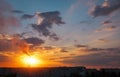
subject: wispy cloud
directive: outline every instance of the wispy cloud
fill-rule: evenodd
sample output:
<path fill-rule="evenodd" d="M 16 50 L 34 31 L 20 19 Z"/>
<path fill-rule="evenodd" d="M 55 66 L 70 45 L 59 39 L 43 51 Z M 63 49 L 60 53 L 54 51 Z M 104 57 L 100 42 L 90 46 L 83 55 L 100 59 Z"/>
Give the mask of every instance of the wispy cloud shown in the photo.
<path fill-rule="evenodd" d="M 109 41 L 109 40 L 101 38 L 102 39 L 98 39 L 98 42 L 104 43 L 108 43 Z"/>
<path fill-rule="evenodd" d="M 107 31 L 112 31 L 116 29 L 118 27 L 114 26 L 108 26 L 110 27 L 105 27 L 104 30 Z"/>
<path fill-rule="evenodd" d="M 24 19 L 29 19 L 34 17 L 34 15 L 26 14 L 24 14 L 24 16 L 23 14 L 21 18 Z"/>
<path fill-rule="evenodd" d="M 77 0 L 76 2 L 72 4 L 68 10 L 69 15 L 70 14 L 74 13 L 75 10 L 79 7 L 81 0 Z"/>
<path fill-rule="evenodd" d="M 113 22 L 109 20 L 105 21 L 104 21 L 100 24 L 103 25 L 109 25 Z"/>
<path fill-rule="evenodd" d="M 75 47 L 80 48 L 85 48 L 89 46 L 85 45 L 78 44 L 76 45 L 75 46 Z"/>
<path fill-rule="evenodd" d="M 23 11 L 19 10 L 12 10 L 13 13 L 17 13 L 20 14 L 25 13 Z"/>
<path fill-rule="evenodd" d="M 94 32 L 98 32 L 109 31 L 113 31 L 117 29 L 117 27 L 115 26 L 106 26 L 104 27 L 100 28 L 102 29 L 98 29 Z"/>
<path fill-rule="evenodd" d="M 104 49 L 100 48 L 91 48 L 86 50 L 89 52 L 95 52 L 95 53 L 84 55 L 82 55 L 72 56 L 72 58 L 67 60 L 68 59 L 64 59 L 62 62 L 66 63 L 70 64 L 69 63 L 74 65 L 78 65 L 91 66 L 102 66 L 100 67 L 105 66 L 107 67 L 108 65 L 108 67 L 114 65 L 114 61 L 116 64 L 115 63 L 116 66 L 114 67 L 120 67 L 119 62 L 120 64 L 119 60 L 120 56 L 119 58 L 120 54 L 119 51 L 120 49 L 118 48 L 108 48 Z M 81 50 L 83 51 L 81 52 L 87 52 L 85 51 Z M 114 53 L 114 55 L 111 54 Z M 99 53 L 96 53 L 97 52 Z"/>

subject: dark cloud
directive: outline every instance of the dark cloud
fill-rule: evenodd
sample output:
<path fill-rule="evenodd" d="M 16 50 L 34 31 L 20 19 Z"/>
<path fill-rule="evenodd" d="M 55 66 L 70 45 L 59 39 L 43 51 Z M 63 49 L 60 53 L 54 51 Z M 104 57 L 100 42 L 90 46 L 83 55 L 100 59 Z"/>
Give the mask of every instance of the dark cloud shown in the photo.
<path fill-rule="evenodd" d="M 120 51 L 120 48 L 87 48 L 86 51 L 91 51 L 92 53 L 92 51 L 96 52 L 107 51 L 111 51 L 115 52 L 116 51 Z"/>
<path fill-rule="evenodd" d="M 120 59 L 120 48 L 108 48 L 104 50 L 108 52 L 103 52 L 103 55 L 110 57 L 111 57 L 119 56 Z"/>
<path fill-rule="evenodd" d="M 92 55 L 78 56 L 77 56 L 75 61 L 74 59 L 76 65 L 77 64 L 87 65 L 90 66 L 88 65 L 93 66 L 112 66 L 115 64 L 112 64 L 112 62 L 116 62 L 119 63 L 115 65 L 117 66 L 120 66 L 119 62 L 120 64 L 119 59 L 120 57 L 119 56 L 113 57 L 102 56 L 102 54 L 92 54 Z M 77 60 L 77 61 L 76 62 L 76 60 Z"/>
<path fill-rule="evenodd" d="M 55 24 L 54 23 L 59 25 L 60 24 L 65 24 L 65 22 L 63 22 L 61 17 L 60 16 L 59 17 L 60 13 L 59 11 L 51 11 L 53 12 L 48 12 L 40 13 L 39 15 L 43 17 L 44 19 L 43 23 L 47 23 L 53 25 L 51 24 Z"/>
<path fill-rule="evenodd" d="M 45 50 L 50 50 L 55 49 L 53 47 L 49 46 L 45 46 L 41 48 Z"/>
<path fill-rule="evenodd" d="M 105 50 L 106 49 L 98 48 L 89 48 L 91 49 L 87 49 L 87 51 L 95 51 L 96 52 Z"/>
<path fill-rule="evenodd" d="M 19 10 L 12 10 L 13 13 L 20 13 L 18 14 L 25 13 L 23 11 Z"/>
<path fill-rule="evenodd" d="M 104 25 L 111 24 L 113 22 L 109 20 L 105 21 L 104 21 L 100 24 Z"/>
<path fill-rule="evenodd" d="M 13 10 L 10 4 L 9 4 L 3 0 L 0 0 L 0 32 L 5 32 L 5 29 L 6 31 L 8 27 L 12 26 L 16 26 L 20 25 L 20 23 L 18 19 L 13 15 L 11 11 Z"/>
<path fill-rule="evenodd" d="M 101 39 L 103 38 L 97 40 L 100 42 L 107 43 L 110 41 L 106 39 Z"/>
<path fill-rule="evenodd" d="M 35 46 L 44 44 L 44 40 L 38 39 L 40 38 L 32 37 L 30 38 L 23 39 L 29 44 L 31 44 Z"/>
<path fill-rule="evenodd" d="M 75 45 L 75 47 L 79 48 L 83 48 L 81 47 L 85 48 L 89 46 L 85 45 L 82 45 L 79 44 Z"/>
<path fill-rule="evenodd" d="M 56 35 L 58 34 L 52 33 L 49 37 L 57 41 L 57 40 L 61 39 Z"/>
<path fill-rule="evenodd" d="M 27 14 L 23 14 L 25 15 L 22 15 L 21 19 L 30 19 L 34 17 L 34 15 Z"/>
<path fill-rule="evenodd" d="M 43 19 L 41 23 L 39 24 L 32 24 L 32 28 L 37 31 L 38 31 L 40 35 L 42 35 L 46 37 L 49 37 L 55 40 L 59 40 L 59 39 L 56 33 L 51 32 L 50 29 L 51 29 L 53 24 L 58 24 L 56 25 L 63 24 L 65 23 L 63 22 L 61 17 L 60 16 L 59 17 L 60 13 L 61 12 L 55 11 L 51 12 L 47 12 L 38 14 L 39 17 L 40 15 Z"/>
<path fill-rule="evenodd" d="M 67 59 L 63 60 L 63 62 L 67 63 L 70 64 L 68 63 L 76 65 L 93 66 L 109 66 L 107 67 L 111 66 L 118 67 L 119 66 L 120 68 L 120 60 L 119 62 L 120 56 L 120 48 L 108 48 L 104 49 L 100 48 L 92 48 L 88 50 L 91 51 L 95 51 L 100 53 L 96 53 L 84 55 L 78 56 L 80 55 L 71 57 L 71 59 Z M 106 52 L 101 52 L 101 51 L 105 51 Z"/>
<path fill-rule="evenodd" d="M 38 31 L 40 35 L 42 35 L 46 37 L 49 36 L 50 38 L 52 34 L 49 29 L 50 28 L 52 27 L 49 25 L 43 25 L 45 24 L 42 25 L 32 24 L 32 28 Z M 57 37 L 57 36 L 56 35 L 56 37 Z"/>
<path fill-rule="evenodd" d="M 63 48 L 59 51 L 62 52 L 67 52 L 69 51 L 64 48 Z"/>
<path fill-rule="evenodd" d="M 91 8 L 93 9 L 90 10 L 90 14 L 95 17 L 101 16 L 105 16 L 108 15 L 117 10 L 120 8 L 120 0 L 115 0 L 111 2 L 110 1 L 106 2 L 105 2 L 101 5 L 97 5 Z"/>
<path fill-rule="evenodd" d="M 60 16 L 60 12 L 58 11 L 54 11 L 50 12 L 45 12 L 41 13 L 37 12 L 33 15 L 27 14 L 25 14 L 20 18 L 25 19 L 29 19 L 34 17 L 35 16 L 39 17 L 38 18 L 37 24 L 32 24 L 32 28 L 38 32 L 39 32 L 40 37 L 42 34 L 42 36 L 49 37 L 49 38 L 57 41 L 58 39 L 59 41 L 59 38 L 56 33 L 50 31 L 52 30 L 49 29 L 52 29 L 52 25 L 55 24 L 60 25 L 61 24 L 65 24 L 62 20 L 62 18 Z"/>

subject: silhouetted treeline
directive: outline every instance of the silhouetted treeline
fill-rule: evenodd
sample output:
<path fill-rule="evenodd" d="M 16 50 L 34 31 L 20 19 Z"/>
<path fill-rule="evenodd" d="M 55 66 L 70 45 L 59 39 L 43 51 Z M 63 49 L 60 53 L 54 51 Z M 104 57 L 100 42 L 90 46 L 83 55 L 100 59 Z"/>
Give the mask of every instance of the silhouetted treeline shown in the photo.
<path fill-rule="evenodd" d="M 84 67 L 58 67 L 54 68 L 0 68 L 0 77 L 120 77 L 120 69 L 103 69 L 99 70 L 93 69 L 87 69 Z"/>
<path fill-rule="evenodd" d="M 84 77 L 120 77 L 120 69 L 102 69 L 98 71 L 99 70 L 93 69 L 86 69 L 86 75 L 85 73 L 86 76 Z"/>
<path fill-rule="evenodd" d="M 17 73 L 12 73 L 8 74 L 3 74 L 5 75 L 1 74 L 0 73 L 0 77 L 17 77 Z"/>

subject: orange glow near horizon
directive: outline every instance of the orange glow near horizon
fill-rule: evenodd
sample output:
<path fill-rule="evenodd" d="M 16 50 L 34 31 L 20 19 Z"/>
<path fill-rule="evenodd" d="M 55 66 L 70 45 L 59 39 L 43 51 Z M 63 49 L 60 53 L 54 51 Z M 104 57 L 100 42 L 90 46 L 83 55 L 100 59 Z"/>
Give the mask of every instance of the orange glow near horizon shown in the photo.
<path fill-rule="evenodd" d="M 39 64 L 42 64 L 42 60 L 37 58 L 37 56 L 31 55 L 32 56 L 25 55 L 23 57 L 22 55 L 22 59 L 21 57 L 23 64 L 27 65 L 27 67 L 38 67 Z"/>

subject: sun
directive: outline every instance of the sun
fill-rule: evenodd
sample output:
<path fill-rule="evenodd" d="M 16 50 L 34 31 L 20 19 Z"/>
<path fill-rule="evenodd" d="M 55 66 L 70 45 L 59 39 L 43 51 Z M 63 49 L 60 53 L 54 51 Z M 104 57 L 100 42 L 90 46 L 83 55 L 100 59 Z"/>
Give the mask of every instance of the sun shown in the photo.
<path fill-rule="evenodd" d="M 28 56 L 24 58 L 24 61 L 29 64 L 32 65 L 34 65 L 39 62 L 38 61 L 35 57 L 30 56 Z"/>
<path fill-rule="evenodd" d="M 22 62 L 26 65 L 28 66 L 26 67 L 37 67 L 37 65 L 42 63 L 42 60 L 39 59 L 35 56 L 30 55 L 32 56 L 30 56 L 26 55 L 22 57 Z"/>

